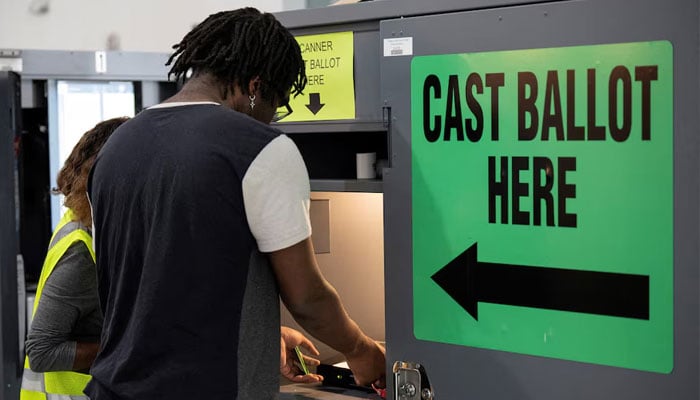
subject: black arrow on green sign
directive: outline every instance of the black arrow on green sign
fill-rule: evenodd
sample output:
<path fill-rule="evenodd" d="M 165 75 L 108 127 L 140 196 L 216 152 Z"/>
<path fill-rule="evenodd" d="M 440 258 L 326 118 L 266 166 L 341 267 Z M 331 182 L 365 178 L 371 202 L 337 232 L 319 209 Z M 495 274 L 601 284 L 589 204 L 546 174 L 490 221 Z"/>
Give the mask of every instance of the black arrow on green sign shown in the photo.
<path fill-rule="evenodd" d="M 649 276 L 628 274 L 565 269 L 482 262 L 477 260 L 477 244 L 475 243 L 430 277 L 477 321 L 478 319 L 478 302 L 483 302 L 507 305 L 575 312 L 649 320 Z"/>
<path fill-rule="evenodd" d="M 309 102 L 310 103 L 305 106 L 315 115 L 322 109 L 325 104 L 320 102 L 320 93 L 310 93 L 309 96 Z"/>

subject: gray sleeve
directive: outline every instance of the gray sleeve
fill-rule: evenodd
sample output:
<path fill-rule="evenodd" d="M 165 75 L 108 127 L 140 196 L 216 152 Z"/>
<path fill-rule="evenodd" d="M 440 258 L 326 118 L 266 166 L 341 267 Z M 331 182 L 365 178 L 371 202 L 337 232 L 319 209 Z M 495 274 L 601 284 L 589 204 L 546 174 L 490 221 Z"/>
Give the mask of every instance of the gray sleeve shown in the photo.
<path fill-rule="evenodd" d="M 72 244 L 62 256 L 44 285 L 42 293 L 27 336 L 26 349 L 32 371 L 40 372 L 72 370 L 76 349 L 76 341 L 72 334 L 75 326 L 84 310 L 89 309 L 94 301 L 95 274 L 90 272 L 95 269 L 94 262 L 84 242 L 79 241 Z"/>

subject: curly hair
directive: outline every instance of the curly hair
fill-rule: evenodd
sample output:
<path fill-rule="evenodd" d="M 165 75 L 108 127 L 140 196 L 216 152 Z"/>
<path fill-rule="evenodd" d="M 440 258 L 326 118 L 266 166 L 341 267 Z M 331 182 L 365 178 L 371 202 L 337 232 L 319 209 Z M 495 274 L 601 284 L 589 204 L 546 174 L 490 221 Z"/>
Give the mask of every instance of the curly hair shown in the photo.
<path fill-rule="evenodd" d="M 91 212 L 86 190 L 88 176 L 98 153 L 106 141 L 117 128 L 129 119 L 128 117 L 118 117 L 101 122 L 91 129 L 84 133 L 71 152 L 57 176 L 57 187 L 52 189 L 53 194 L 61 194 L 65 195 L 64 205 L 73 211 L 75 218 L 89 228 L 92 224 Z"/>
<path fill-rule="evenodd" d="M 221 82 L 227 85 L 227 90 L 232 92 L 237 84 L 244 94 L 248 94 L 248 83 L 258 75 L 261 81 L 261 96 L 272 101 L 272 95 L 284 100 L 289 92 L 295 96 L 301 93 L 307 82 L 304 63 L 299 45 L 294 37 L 272 14 L 262 13 L 251 6 L 231 11 L 225 11 L 213 14 L 196 26 L 177 44 L 173 45 L 174 52 L 166 63 L 172 66 L 168 76 L 174 75 L 176 81 L 185 81 L 189 71 L 195 76 L 202 73 L 210 73 Z"/>

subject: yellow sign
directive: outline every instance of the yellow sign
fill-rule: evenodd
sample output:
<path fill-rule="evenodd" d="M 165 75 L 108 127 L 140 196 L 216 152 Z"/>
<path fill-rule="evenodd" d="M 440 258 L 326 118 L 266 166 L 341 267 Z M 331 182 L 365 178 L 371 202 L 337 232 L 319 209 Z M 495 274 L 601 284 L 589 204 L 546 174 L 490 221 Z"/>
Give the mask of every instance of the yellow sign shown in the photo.
<path fill-rule="evenodd" d="M 354 71 L 353 60 L 354 54 L 353 31 L 324 34 L 300 36 L 296 37 L 300 46 L 305 65 L 308 82 L 303 94 L 290 99 L 290 103 L 293 113 L 279 122 L 355 119 Z"/>

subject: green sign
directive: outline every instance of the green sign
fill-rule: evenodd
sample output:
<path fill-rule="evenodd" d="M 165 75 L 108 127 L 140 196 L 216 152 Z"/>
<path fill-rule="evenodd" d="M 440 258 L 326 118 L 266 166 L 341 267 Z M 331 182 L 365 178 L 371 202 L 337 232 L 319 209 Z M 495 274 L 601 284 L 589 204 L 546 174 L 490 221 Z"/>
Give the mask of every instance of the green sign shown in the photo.
<path fill-rule="evenodd" d="M 414 57 L 411 70 L 414 333 L 418 339 L 669 374 L 673 367 L 673 48 L 668 41 L 649 42 Z"/>

